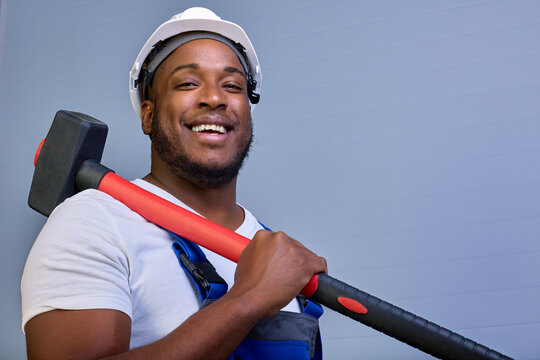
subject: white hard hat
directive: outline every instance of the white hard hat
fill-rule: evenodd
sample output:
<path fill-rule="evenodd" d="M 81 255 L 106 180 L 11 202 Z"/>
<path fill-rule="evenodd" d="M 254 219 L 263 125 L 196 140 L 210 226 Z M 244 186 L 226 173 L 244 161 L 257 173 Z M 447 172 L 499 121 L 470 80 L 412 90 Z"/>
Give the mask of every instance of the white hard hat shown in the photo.
<path fill-rule="evenodd" d="M 181 13 L 175 15 L 169 20 L 159 26 L 149 38 L 139 53 L 130 72 L 129 81 L 129 87 L 131 102 L 136 113 L 140 117 L 141 98 L 139 91 L 139 77 L 144 63 L 146 59 L 155 46 L 160 42 L 182 33 L 197 31 L 209 32 L 221 35 L 235 43 L 240 45 L 248 67 L 248 82 L 252 82 L 248 85 L 248 95 L 252 104 L 252 111 L 258 101 L 262 79 L 261 71 L 257 56 L 253 47 L 248 37 L 242 28 L 236 24 L 222 19 L 209 9 L 198 7 L 194 7 L 188 9 Z M 240 52 L 234 49 L 237 54 Z"/>

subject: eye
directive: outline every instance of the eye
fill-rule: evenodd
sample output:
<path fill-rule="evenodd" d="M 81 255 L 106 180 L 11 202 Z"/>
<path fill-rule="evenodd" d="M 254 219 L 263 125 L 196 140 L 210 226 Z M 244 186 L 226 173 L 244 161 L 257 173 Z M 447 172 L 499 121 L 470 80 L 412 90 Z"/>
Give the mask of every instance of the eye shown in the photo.
<path fill-rule="evenodd" d="M 180 82 L 174 86 L 175 89 L 182 90 L 186 90 L 190 89 L 195 88 L 198 86 L 195 82 L 187 81 L 183 81 L 185 82 Z"/>
<path fill-rule="evenodd" d="M 235 92 L 243 92 L 244 88 L 240 85 L 236 83 L 227 82 L 222 86 L 230 91 Z"/>

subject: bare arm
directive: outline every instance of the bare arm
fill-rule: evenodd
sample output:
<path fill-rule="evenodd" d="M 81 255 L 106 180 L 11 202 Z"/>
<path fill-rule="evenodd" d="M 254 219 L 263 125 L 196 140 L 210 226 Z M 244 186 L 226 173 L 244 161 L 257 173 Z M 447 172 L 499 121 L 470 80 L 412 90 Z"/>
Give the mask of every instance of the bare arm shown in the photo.
<path fill-rule="evenodd" d="M 232 353 L 256 322 L 264 317 L 273 315 L 294 298 L 308 281 L 314 273 L 326 271 L 326 261 L 322 259 L 285 234 L 260 230 L 241 256 L 235 276 L 235 284 L 226 295 L 209 306 L 197 312 L 166 337 L 148 345 L 129 351 L 129 342 L 131 330 L 131 319 L 121 311 L 101 309 L 68 311 L 56 310 L 39 315 L 29 321 L 26 326 L 28 359 L 97 359 L 109 356 L 113 359 L 214 359 L 225 358 Z"/>
<path fill-rule="evenodd" d="M 111 356 L 110 359 L 213 359 L 226 358 L 242 340 L 257 320 L 253 315 L 244 310 L 234 298 L 225 295 L 222 299 L 194 314 L 184 323 L 164 338 L 145 346 L 129 351 L 129 345 L 131 329 L 131 319 L 121 311 L 101 309 L 66 311 L 56 310 L 42 314 L 29 321 L 26 327 L 28 359 L 95 359 Z"/>

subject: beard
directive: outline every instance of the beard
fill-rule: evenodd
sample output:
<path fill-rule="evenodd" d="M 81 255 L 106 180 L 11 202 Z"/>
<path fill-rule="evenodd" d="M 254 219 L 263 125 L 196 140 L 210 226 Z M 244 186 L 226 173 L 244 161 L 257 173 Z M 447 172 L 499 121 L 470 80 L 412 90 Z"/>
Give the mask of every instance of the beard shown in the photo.
<path fill-rule="evenodd" d="M 216 188 L 228 184 L 236 178 L 248 155 L 253 142 L 253 128 L 251 125 L 249 134 L 241 139 L 240 149 L 228 164 L 206 164 L 197 162 L 188 155 L 178 149 L 170 138 L 163 130 L 159 118 L 155 114 L 151 129 L 150 137 L 152 141 L 152 145 L 158 155 L 176 175 L 198 185 L 209 188 Z"/>

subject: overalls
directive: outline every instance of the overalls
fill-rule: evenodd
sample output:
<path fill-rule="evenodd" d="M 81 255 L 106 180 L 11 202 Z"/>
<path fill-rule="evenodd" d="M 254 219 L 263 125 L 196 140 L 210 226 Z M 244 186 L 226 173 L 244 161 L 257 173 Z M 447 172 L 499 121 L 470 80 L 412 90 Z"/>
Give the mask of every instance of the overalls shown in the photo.
<path fill-rule="evenodd" d="M 228 359 L 233 360 L 246 360 L 255 359 L 260 360 L 281 359 L 322 360 L 322 349 L 318 323 L 318 319 L 324 311 L 321 306 L 301 296 L 296 297 L 299 302 L 302 313 L 281 311 L 272 317 L 261 319 L 251 330 L 247 336 Z M 217 273 L 214 267 L 206 258 L 199 246 L 169 231 L 175 240 L 173 244 L 174 251 L 182 268 L 197 290 L 202 307 L 206 306 L 227 293 L 228 285 Z"/>

